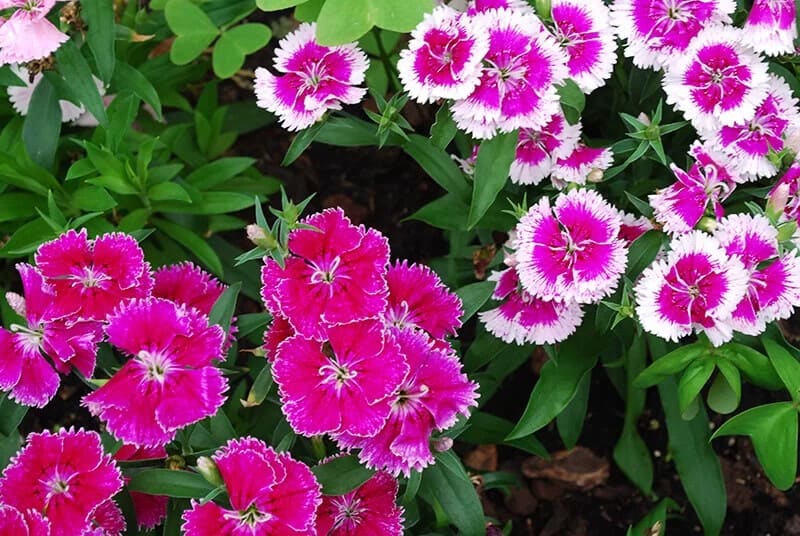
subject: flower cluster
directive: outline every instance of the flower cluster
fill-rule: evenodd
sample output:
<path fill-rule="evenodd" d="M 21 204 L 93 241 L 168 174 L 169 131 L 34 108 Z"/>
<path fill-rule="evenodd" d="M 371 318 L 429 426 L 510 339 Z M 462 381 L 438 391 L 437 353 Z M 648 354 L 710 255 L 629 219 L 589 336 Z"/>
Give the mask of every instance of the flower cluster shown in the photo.
<path fill-rule="evenodd" d="M 48 20 L 47 16 L 56 4 L 56 0 L 5 0 L 0 3 L 0 11 L 7 9 L 11 11 L 5 17 L 0 14 L 0 66 L 7 64 L 23 63 L 44 58 L 56 51 L 69 37 Z"/>
<path fill-rule="evenodd" d="M 360 448 L 359 456 L 367 465 L 397 473 L 423 468 L 434 461 L 429 445 L 432 432 L 452 426 L 459 414 L 467 415 L 469 407 L 475 405 L 476 387 L 461 371 L 461 364 L 444 336 L 455 334 L 462 312 L 461 303 L 427 267 L 400 262 L 390 265 L 388 241 L 380 233 L 353 225 L 340 209 L 329 209 L 303 219 L 303 226 L 291 232 L 288 238 L 289 255 L 282 266 L 269 257 L 262 270 L 263 300 L 275 319 L 264 339 L 286 418 L 296 432 L 308 436 L 329 434 L 346 448 Z"/>

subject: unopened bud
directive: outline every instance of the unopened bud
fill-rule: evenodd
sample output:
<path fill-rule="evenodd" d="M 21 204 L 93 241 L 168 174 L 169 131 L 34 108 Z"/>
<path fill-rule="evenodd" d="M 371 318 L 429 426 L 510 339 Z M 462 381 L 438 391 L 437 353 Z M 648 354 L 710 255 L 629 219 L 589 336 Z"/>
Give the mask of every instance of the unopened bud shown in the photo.
<path fill-rule="evenodd" d="M 717 227 L 717 220 L 714 218 L 709 216 L 705 216 L 700 219 L 697 225 L 698 229 L 705 231 L 709 233 L 713 233 Z"/>
<path fill-rule="evenodd" d="M 26 310 L 25 301 L 24 297 L 16 293 L 12 292 L 7 292 L 5 296 L 6 300 L 13 311 L 22 317 L 26 317 Z"/>
<path fill-rule="evenodd" d="M 597 168 L 593 168 L 587 176 L 587 181 L 593 183 L 598 183 L 602 181 L 604 176 L 603 170 Z"/>
<path fill-rule="evenodd" d="M 777 221 L 778 219 L 783 213 L 787 205 L 789 196 L 790 189 L 789 184 L 784 182 L 775 186 L 770 192 L 766 208 L 767 214 L 771 221 Z"/>
<path fill-rule="evenodd" d="M 252 243 L 261 248 L 269 250 L 275 248 L 275 242 L 274 238 L 270 236 L 264 228 L 256 224 L 249 224 L 246 228 L 247 237 Z"/>
<path fill-rule="evenodd" d="M 794 156 L 800 155 L 800 128 L 795 128 L 787 133 L 784 143 L 784 147 Z"/>
<path fill-rule="evenodd" d="M 211 458 L 204 456 L 197 458 L 197 470 L 209 483 L 215 486 L 220 486 L 224 484 L 218 468 L 215 462 Z"/>
<path fill-rule="evenodd" d="M 453 439 L 449 437 L 444 436 L 432 440 L 432 447 L 435 452 L 443 452 L 447 451 L 451 449 L 453 445 Z"/>
<path fill-rule="evenodd" d="M 165 467 L 170 470 L 181 470 L 185 469 L 186 465 L 186 461 L 182 456 L 178 455 L 171 455 L 166 459 L 165 463 Z"/>
<path fill-rule="evenodd" d="M 637 120 L 639 121 L 645 125 L 649 126 L 651 125 L 651 121 L 648 115 L 647 116 L 644 112 L 640 112 L 638 116 L 637 115 Z"/>

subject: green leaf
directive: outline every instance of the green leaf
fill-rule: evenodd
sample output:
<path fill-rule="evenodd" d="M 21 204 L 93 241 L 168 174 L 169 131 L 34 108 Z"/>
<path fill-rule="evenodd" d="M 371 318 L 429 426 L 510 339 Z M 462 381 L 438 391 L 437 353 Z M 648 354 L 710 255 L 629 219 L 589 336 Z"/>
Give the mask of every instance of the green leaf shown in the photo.
<path fill-rule="evenodd" d="M 483 141 L 480 146 L 475 166 L 474 181 L 474 186 L 468 219 L 468 227 L 473 228 L 485 214 L 507 182 L 510 167 L 515 155 L 518 136 L 517 130 L 509 133 L 498 134 L 492 139 Z"/>
<path fill-rule="evenodd" d="M 265 25 L 257 23 L 247 23 L 235 27 L 225 32 L 215 44 L 212 61 L 214 73 L 220 78 L 228 78 L 234 75 L 243 65 L 247 55 L 257 51 L 265 46 L 271 37 L 271 30 Z"/>
<path fill-rule="evenodd" d="M 422 21 L 425 14 L 433 10 L 434 5 L 432 0 L 372 0 L 375 9 L 374 22 L 376 26 L 384 29 L 403 33 L 410 32 Z"/>
<path fill-rule="evenodd" d="M 37 195 L 26 193 L 4 193 L 0 195 L 0 222 L 13 221 L 19 219 L 28 219 L 31 215 L 31 211 L 42 207 L 44 203 L 43 197 Z"/>
<path fill-rule="evenodd" d="M 465 202 L 470 199 L 471 189 L 462 172 L 447 153 L 442 149 L 433 144 L 426 137 L 416 134 L 411 134 L 408 141 L 403 146 L 403 150 L 417 162 L 429 176 L 448 192 L 454 194 Z"/>
<path fill-rule="evenodd" d="M 7 86 L 22 87 L 26 86 L 25 82 L 18 77 L 11 69 L 9 65 L 5 65 L 0 68 L 0 86 Z"/>
<path fill-rule="evenodd" d="M 199 56 L 213 41 L 219 35 L 219 30 L 206 13 L 190 0 L 168 0 L 164 13 L 169 27 L 177 35 L 170 50 L 170 60 L 177 65 L 185 65 Z"/>
<path fill-rule="evenodd" d="M 752 408 L 733 417 L 717 429 L 712 438 L 728 435 L 745 435 L 751 438 L 757 457 L 770 481 L 778 488 L 782 490 L 788 489 L 794 484 L 797 468 L 798 422 L 797 410 L 791 402 L 778 402 Z"/>
<path fill-rule="evenodd" d="M 430 503 L 437 502 L 446 515 L 449 521 L 458 528 L 460 536 L 483 536 L 486 532 L 482 508 L 473 485 L 461 463 L 452 451 L 435 454 L 436 463 L 424 470 L 418 494 Z"/>
<path fill-rule="evenodd" d="M 507 439 L 517 439 L 536 432 L 545 426 L 562 412 L 577 394 L 584 376 L 589 375 L 598 358 L 598 351 L 601 346 L 597 342 L 598 336 L 587 322 L 556 350 L 557 359 L 551 359 L 542 367 L 539 378 L 534 386 L 524 413 Z M 586 341 L 593 341 L 593 345 L 587 348 Z"/>
<path fill-rule="evenodd" d="M 508 441 L 504 438 L 513 430 L 514 423 L 507 420 L 485 412 L 480 411 L 472 414 L 469 419 L 468 425 L 458 437 L 459 440 L 475 445 L 486 444 L 504 444 L 543 458 L 550 458 L 547 450 L 533 434 L 522 438 Z"/>
<path fill-rule="evenodd" d="M 154 495 L 159 495 L 180 498 L 194 498 L 199 499 L 214 491 L 215 487 L 206 481 L 200 474 L 182 470 L 178 471 L 166 469 L 149 468 L 130 474 L 131 478 L 127 485 L 128 490 Z"/>
<path fill-rule="evenodd" d="M 633 527 L 628 530 L 627 536 L 666 536 L 666 528 L 667 514 L 668 510 L 680 510 L 680 506 L 668 497 L 660 501 L 652 510 Z M 653 530 L 658 524 L 662 528 L 656 532 Z"/>
<path fill-rule="evenodd" d="M 303 3 L 308 0 L 256 0 L 256 4 L 258 8 L 264 11 L 276 11 L 296 6 Z"/>
<path fill-rule="evenodd" d="M 242 406 L 248 408 L 258 406 L 262 404 L 266 398 L 274 382 L 270 365 L 265 364 L 253 383 L 246 400 L 241 400 Z"/>
<path fill-rule="evenodd" d="M 81 0 L 81 15 L 88 25 L 87 42 L 95 61 L 100 78 L 106 82 L 110 82 L 114 72 L 116 59 L 115 52 L 115 27 L 114 4 L 106 0 Z"/>
<path fill-rule="evenodd" d="M 371 29 L 374 23 L 375 11 L 373 0 L 326 0 L 319 14 L 316 33 L 316 39 L 319 44 L 325 46 L 343 45 L 357 40 Z"/>
<path fill-rule="evenodd" d="M 774 368 L 788 391 L 793 401 L 800 402 L 800 363 L 778 342 L 763 337 L 762 342 L 765 348 Z"/>
<path fill-rule="evenodd" d="M 658 359 L 653 363 L 638 376 L 634 382 L 634 385 L 639 388 L 646 388 L 657 384 L 664 379 L 677 373 L 685 369 L 690 363 L 699 358 L 707 352 L 707 348 L 699 343 L 683 346 Z"/>
<path fill-rule="evenodd" d="M 585 96 L 583 92 L 573 80 L 567 78 L 563 86 L 558 87 L 557 91 L 560 98 L 562 108 L 570 124 L 576 124 L 579 120 L 582 113 L 585 107 Z"/>
<path fill-rule="evenodd" d="M 27 413 L 29 407 L 20 405 L 9 398 L 8 393 L 4 393 L 0 395 L 0 436 L 9 436 L 13 434 Z"/>
<path fill-rule="evenodd" d="M 430 130 L 430 142 L 435 146 L 444 150 L 448 146 L 455 136 L 458 131 L 457 127 L 451 113 L 449 105 L 443 104 L 436 113 L 435 121 Z"/>
<path fill-rule="evenodd" d="M 715 369 L 715 364 L 713 360 L 707 359 L 701 359 L 693 362 L 688 366 L 681 377 L 678 385 L 679 407 L 681 412 L 685 413 L 690 406 L 695 400 Z"/>
<path fill-rule="evenodd" d="M 365 482 L 374 474 L 374 470 L 368 469 L 360 464 L 357 458 L 353 456 L 341 456 L 332 459 L 325 463 L 312 467 L 311 470 L 322 487 L 322 493 L 326 495 L 341 495 L 350 492 Z"/>
<path fill-rule="evenodd" d="M 715 377 L 708 392 L 707 401 L 709 407 L 714 411 L 721 414 L 729 414 L 736 410 L 739 404 L 741 397 L 741 383 L 738 369 L 729 363 L 725 363 L 730 379 L 726 374 L 722 372 L 722 365 L 720 364 L 720 371 Z"/>
<path fill-rule="evenodd" d="M 186 177 L 186 181 L 193 186 L 201 190 L 210 189 L 242 173 L 249 168 L 255 163 L 255 159 L 246 157 L 225 157 L 206 164 L 196 169 Z"/>
<path fill-rule="evenodd" d="M 151 201 L 176 201 L 188 203 L 192 202 L 191 197 L 185 189 L 177 183 L 173 182 L 162 182 L 164 183 L 157 184 L 149 188 L 147 196 Z"/>
<path fill-rule="evenodd" d="M 180 225 L 165 220 L 153 218 L 152 222 L 156 228 L 160 230 L 191 252 L 206 266 L 216 275 L 221 276 L 223 272 L 223 267 L 218 255 L 216 253 L 203 238 L 191 230 Z"/>
<path fill-rule="evenodd" d="M 96 211 L 103 212 L 116 206 L 117 202 L 104 188 L 92 185 L 86 185 L 76 190 L 72 195 L 72 203 L 81 210 L 88 211 Z"/>
<path fill-rule="evenodd" d="M 33 92 L 30 103 L 29 111 L 24 120 L 22 132 L 22 138 L 26 149 L 32 160 L 38 165 L 48 169 L 53 166 L 61 130 L 62 114 L 55 89 L 48 79 L 43 77 Z"/>
<path fill-rule="evenodd" d="M 226 288 L 214 304 L 209 315 L 209 323 L 219 325 L 227 333 L 229 332 L 235 312 L 238 297 L 243 282 L 239 281 L 234 284 Z"/>
<path fill-rule="evenodd" d="M 747 346 L 736 343 L 727 343 L 715 350 L 716 353 L 721 355 L 740 370 L 750 382 L 764 388 L 775 390 L 784 388 L 783 383 L 778 375 L 769 359 L 761 353 Z"/>
<path fill-rule="evenodd" d="M 317 20 L 320 12 L 326 0 L 307 0 L 307 1 L 297 6 L 294 13 L 296 20 L 303 22 L 312 22 Z"/>
<path fill-rule="evenodd" d="M 576 395 L 556 418 L 557 429 L 566 449 L 572 449 L 577 443 L 581 433 L 587 412 L 591 379 L 591 374 L 585 374 L 578 385 Z"/>
<path fill-rule="evenodd" d="M 281 165 L 285 167 L 290 165 L 307 149 L 317 136 L 324 126 L 325 122 L 319 122 L 303 130 L 296 135 L 293 140 L 285 155 Z"/>
<path fill-rule="evenodd" d="M 651 264 L 663 247 L 665 235 L 661 231 L 651 230 L 640 236 L 631 244 L 628 255 L 628 265 L 626 271 L 626 276 L 633 281 L 640 275 L 643 270 Z"/>
<path fill-rule="evenodd" d="M 117 62 L 115 66 L 112 83 L 120 91 L 130 91 L 153 109 L 159 121 L 163 120 L 161 102 L 158 93 L 148 79 L 137 70 L 126 63 L 121 62 Z"/>
<path fill-rule="evenodd" d="M 456 290 L 456 294 L 461 300 L 463 304 L 464 313 L 461 318 L 462 324 L 470 318 L 488 301 L 494 291 L 495 283 L 490 281 L 484 281 L 467 285 Z"/>
<path fill-rule="evenodd" d="M 103 100 L 100 94 L 88 64 L 74 40 L 68 40 L 59 47 L 55 53 L 59 72 L 72 94 L 98 121 L 100 125 L 107 126 L 108 121 Z"/>

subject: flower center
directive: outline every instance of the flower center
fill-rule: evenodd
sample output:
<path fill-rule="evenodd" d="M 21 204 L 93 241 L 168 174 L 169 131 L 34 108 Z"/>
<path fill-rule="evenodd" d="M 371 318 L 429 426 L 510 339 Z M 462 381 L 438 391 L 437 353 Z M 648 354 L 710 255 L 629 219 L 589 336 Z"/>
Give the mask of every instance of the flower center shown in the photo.
<path fill-rule="evenodd" d="M 405 385 L 401 387 L 392 406 L 393 411 L 400 412 L 410 411 L 415 406 L 417 401 L 427 395 L 430 390 L 425 384 L 420 384 L 419 386 Z"/>
<path fill-rule="evenodd" d="M 337 390 L 341 389 L 344 385 L 357 376 L 357 372 L 351 370 L 343 364 L 339 363 L 329 342 L 323 344 L 322 352 L 328 359 L 328 363 L 320 367 L 318 371 L 320 376 L 324 376 L 323 383 L 334 383 Z"/>
<path fill-rule="evenodd" d="M 151 352 L 143 350 L 138 353 L 136 357 L 144 369 L 146 378 L 152 381 L 156 381 L 163 384 L 167 373 L 172 368 L 172 364 L 169 358 L 165 355 L 159 352 Z"/>
<path fill-rule="evenodd" d="M 85 288 L 89 288 L 101 286 L 99 285 L 110 278 L 108 276 L 100 272 L 95 272 L 94 267 L 85 267 L 84 270 L 83 276 L 80 280 Z"/>
<path fill-rule="evenodd" d="M 35 330 L 28 327 L 17 324 L 11 324 L 9 327 L 10 331 L 19 335 L 23 346 L 27 350 L 35 350 L 40 348 L 43 340 L 43 334 L 41 330 Z"/>
<path fill-rule="evenodd" d="M 55 496 L 69 493 L 70 486 L 69 485 L 69 478 L 66 478 L 60 475 L 56 472 L 48 481 L 44 482 L 47 489 L 47 502 Z"/>
<path fill-rule="evenodd" d="M 336 272 L 341 262 L 340 257 L 336 256 L 331 262 L 327 263 L 316 264 L 312 262 L 311 264 L 314 270 L 311 276 L 311 283 L 322 283 L 331 284 L 337 276 Z"/>
<path fill-rule="evenodd" d="M 337 528 L 349 522 L 352 525 L 358 525 L 361 521 L 361 516 L 365 510 L 361 505 L 361 499 L 353 497 L 352 501 L 342 500 L 342 502 L 338 504 L 338 511 L 335 524 Z"/>
<path fill-rule="evenodd" d="M 253 504 L 246 510 L 239 513 L 239 521 L 247 526 L 254 527 L 261 523 L 268 521 L 273 516 L 266 512 L 260 512 L 257 508 L 255 504 Z"/>

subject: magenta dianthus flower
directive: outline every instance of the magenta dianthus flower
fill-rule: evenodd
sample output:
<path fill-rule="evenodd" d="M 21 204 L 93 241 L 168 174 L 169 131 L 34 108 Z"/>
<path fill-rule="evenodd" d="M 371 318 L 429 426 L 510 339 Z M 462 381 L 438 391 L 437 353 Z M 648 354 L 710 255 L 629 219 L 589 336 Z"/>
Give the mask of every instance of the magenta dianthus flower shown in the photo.
<path fill-rule="evenodd" d="M 139 492 L 131 491 L 130 495 L 135 511 L 137 523 L 140 529 L 153 529 L 165 519 L 167 514 L 168 497 L 148 494 Z M 167 452 L 164 446 L 146 447 L 139 447 L 129 444 L 124 444 L 113 456 L 115 460 L 122 461 L 147 460 L 164 460 L 167 456 Z M 130 480 L 126 477 L 125 484 Z"/>
<path fill-rule="evenodd" d="M 51 536 L 51 526 L 49 521 L 43 517 L 40 513 L 33 509 L 21 511 L 9 505 L 4 504 L 0 504 L 0 534 L 11 536 Z"/>
<path fill-rule="evenodd" d="M 299 28 L 282 39 L 275 52 L 275 69 L 283 74 L 277 77 L 264 68 L 256 68 L 255 90 L 258 105 L 277 115 L 285 128 L 291 131 L 305 129 L 320 120 L 328 110 L 340 109 L 342 104 L 354 104 L 360 102 L 366 93 L 366 88 L 355 87 L 363 82 L 369 63 L 367 56 L 354 43 L 332 47 L 320 46 L 315 39 L 316 24 L 303 23 Z"/>
<path fill-rule="evenodd" d="M 290 454 L 277 452 L 260 440 L 250 437 L 231 440 L 212 457 L 228 492 L 231 509 L 224 508 L 212 501 L 202 503 L 192 500 L 191 509 L 184 512 L 182 529 L 187 536 L 268 535 L 299 536 L 316 534 L 315 527 L 316 510 L 321 502 L 321 488 L 309 468 L 292 458 Z"/>
<path fill-rule="evenodd" d="M 754 0 L 753 5 L 744 26 L 743 38 L 745 43 L 749 45 L 754 49 L 769 56 L 775 56 L 781 54 L 791 54 L 795 52 L 794 41 L 798 36 L 798 30 L 796 25 L 797 7 L 795 0 Z"/>
<path fill-rule="evenodd" d="M 125 303 L 111 315 L 106 330 L 109 342 L 132 356 L 106 384 L 84 398 L 83 403 L 92 414 L 104 421 L 109 432 L 119 439 L 140 446 L 153 446 L 165 444 L 173 439 L 177 430 L 215 413 L 225 400 L 224 394 L 228 386 L 220 370 L 213 365 L 213 361 L 221 358 L 224 334 L 219 326 L 208 326 L 208 318 L 195 309 L 187 309 L 167 300 L 156 298 L 148 298 Z"/>
<path fill-rule="evenodd" d="M 153 273 L 154 285 L 151 293 L 155 297 L 167 299 L 178 304 L 196 308 L 201 313 L 209 315 L 214 305 L 226 288 L 220 281 L 191 262 L 185 262 L 162 267 Z"/>
<path fill-rule="evenodd" d="M 27 445 L 13 458 L 0 479 L 0 504 L 10 506 L 22 512 L 33 510 L 42 514 L 50 526 L 52 534 L 79 535 L 91 529 L 96 511 L 120 490 L 123 484 L 120 472 L 110 455 L 104 454 L 99 435 L 92 431 L 63 429 L 56 433 L 45 432 L 30 434 L 27 439 Z"/>
<path fill-rule="evenodd" d="M 569 125 L 562 112 L 558 110 L 541 129 L 520 129 L 515 157 L 510 169 L 510 178 L 514 183 L 527 185 L 531 184 L 535 185 L 550 174 L 556 162 L 560 159 L 569 157 L 578 145 L 581 131 L 581 124 Z"/>
<path fill-rule="evenodd" d="M 638 217 L 629 213 L 620 212 L 622 220 L 619 236 L 625 241 L 627 245 L 631 244 L 642 235 L 648 231 L 654 228 L 652 222 L 647 218 L 643 216 Z"/>
<path fill-rule="evenodd" d="M 380 470 L 363 484 L 351 492 L 337 496 L 324 496 L 317 514 L 316 534 L 330 536 L 401 536 L 403 532 L 403 509 L 395 503 L 398 487 L 398 481 L 387 473 Z"/>
<path fill-rule="evenodd" d="M 47 57 L 58 49 L 70 37 L 56 28 L 46 17 L 51 10 L 55 6 L 56 0 L 3 0 L 0 4 L 0 9 L 9 8 L 16 9 L 5 22 L 0 16 L 0 66 L 13 63 L 23 63 Z"/>

